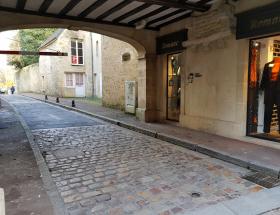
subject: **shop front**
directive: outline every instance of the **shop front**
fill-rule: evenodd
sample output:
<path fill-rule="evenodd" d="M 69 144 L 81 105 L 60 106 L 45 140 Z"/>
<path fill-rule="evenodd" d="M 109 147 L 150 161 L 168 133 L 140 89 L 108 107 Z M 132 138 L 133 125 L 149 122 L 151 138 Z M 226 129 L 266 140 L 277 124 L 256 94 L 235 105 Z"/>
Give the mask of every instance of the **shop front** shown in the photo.
<path fill-rule="evenodd" d="M 166 106 L 166 110 L 164 114 L 164 119 L 172 121 L 179 122 L 180 118 L 181 102 L 181 88 L 182 56 L 182 52 L 184 52 L 184 48 L 182 45 L 183 42 L 187 40 L 187 30 L 183 30 L 170 34 L 168 34 L 157 38 L 157 53 L 163 60 L 162 66 L 164 75 L 163 79 L 166 84 L 162 90 L 166 92 L 166 96 L 163 99 Z"/>
<path fill-rule="evenodd" d="M 280 17 L 279 13 L 280 9 L 280 3 L 276 1 L 276 3 L 248 11 L 237 15 L 238 22 L 237 27 L 237 39 L 249 39 L 249 63 L 248 82 L 247 127 L 247 135 L 259 138 L 271 140 L 280 142 L 280 61 Z"/>

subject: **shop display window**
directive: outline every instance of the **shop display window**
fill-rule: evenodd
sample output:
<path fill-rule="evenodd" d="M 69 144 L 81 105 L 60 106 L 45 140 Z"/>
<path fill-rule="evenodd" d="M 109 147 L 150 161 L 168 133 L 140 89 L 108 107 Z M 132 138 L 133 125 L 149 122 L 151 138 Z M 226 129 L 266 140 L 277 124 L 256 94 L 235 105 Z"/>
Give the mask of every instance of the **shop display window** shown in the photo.
<path fill-rule="evenodd" d="M 179 121 L 180 111 L 180 103 L 181 83 L 181 69 L 179 61 L 180 55 L 181 54 L 171 54 L 173 55 L 168 55 L 168 75 L 167 79 L 168 83 L 167 84 L 167 118 L 168 120 Z"/>
<path fill-rule="evenodd" d="M 271 140 L 280 141 L 280 130 L 279 126 L 280 114 L 280 36 L 275 36 L 261 39 L 251 40 L 250 45 L 250 60 L 248 82 L 248 99 L 247 122 L 247 135 Z"/>

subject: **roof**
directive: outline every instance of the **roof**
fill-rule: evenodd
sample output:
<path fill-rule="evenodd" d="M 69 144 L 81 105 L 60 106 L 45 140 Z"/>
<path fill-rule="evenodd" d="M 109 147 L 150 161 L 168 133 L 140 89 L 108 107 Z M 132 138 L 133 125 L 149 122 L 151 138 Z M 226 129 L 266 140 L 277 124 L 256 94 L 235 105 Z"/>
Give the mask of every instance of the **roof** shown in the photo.
<path fill-rule="evenodd" d="M 64 19 L 70 19 L 96 23 L 106 24 L 130 27 L 143 26 L 147 29 L 154 30 L 158 30 L 162 27 L 182 19 L 189 17 L 194 12 L 207 12 L 217 0 L 12 0 L 0 0 L 0 10 L 18 13 L 24 13 L 34 15 L 53 17 Z"/>
<path fill-rule="evenodd" d="M 58 29 L 44 41 L 39 48 L 39 49 L 43 49 L 42 48 L 47 46 L 54 41 L 58 39 L 58 37 L 62 34 L 65 29 Z"/>

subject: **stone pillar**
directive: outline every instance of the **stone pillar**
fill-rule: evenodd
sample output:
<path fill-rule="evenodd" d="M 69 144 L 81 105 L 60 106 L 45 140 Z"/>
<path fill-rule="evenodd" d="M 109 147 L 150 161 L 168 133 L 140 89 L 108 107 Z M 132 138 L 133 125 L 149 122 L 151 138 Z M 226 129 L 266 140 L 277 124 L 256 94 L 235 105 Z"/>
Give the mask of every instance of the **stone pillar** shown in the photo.
<path fill-rule="evenodd" d="M 138 61 L 138 107 L 136 111 L 136 114 L 137 118 L 143 121 L 148 122 L 153 122 L 157 121 L 157 114 L 158 116 L 156 109 L 156 82 L 157 56 L 154 54 L 147 54 L 146 53 L 145 58 L 140 58 Z"/>

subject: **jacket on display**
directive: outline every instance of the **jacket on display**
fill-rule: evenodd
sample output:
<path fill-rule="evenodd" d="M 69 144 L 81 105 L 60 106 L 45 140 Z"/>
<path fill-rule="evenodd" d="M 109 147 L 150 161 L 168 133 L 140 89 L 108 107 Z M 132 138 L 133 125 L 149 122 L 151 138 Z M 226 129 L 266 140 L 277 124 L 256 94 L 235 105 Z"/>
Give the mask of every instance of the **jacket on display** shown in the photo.
<path fill-rule="evenodd" d="M 265 104 L 269 103 L 271 99 L 273 99 L 276 105 L 280 104 L 280 72 L 278 72 L 278 76 L 276 80 L 273 81 L 272 78 L 272 71 L 273 67 L 269 65 L 273 64 L 273 61 L 266 64 L 265 65 L 262 76 L 260 87 L 261 90 L 264 90 L 264 102 Z"/>

